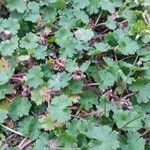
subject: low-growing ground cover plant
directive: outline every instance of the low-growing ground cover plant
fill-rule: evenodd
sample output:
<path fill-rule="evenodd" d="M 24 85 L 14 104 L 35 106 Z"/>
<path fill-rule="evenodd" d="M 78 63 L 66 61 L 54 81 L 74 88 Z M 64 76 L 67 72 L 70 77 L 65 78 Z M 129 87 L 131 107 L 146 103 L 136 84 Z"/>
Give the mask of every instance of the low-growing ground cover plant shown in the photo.
<path fill-rule="evenodd" d="M 83 150 L 150 150 L 150 0 L 0 0 L 0 149 L 5 150 Z"/>

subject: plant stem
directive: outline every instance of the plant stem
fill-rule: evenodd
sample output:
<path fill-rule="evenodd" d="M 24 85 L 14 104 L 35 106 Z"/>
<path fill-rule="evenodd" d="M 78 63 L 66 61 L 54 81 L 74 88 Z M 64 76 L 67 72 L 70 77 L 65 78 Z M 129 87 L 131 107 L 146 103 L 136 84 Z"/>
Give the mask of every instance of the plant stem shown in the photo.
<path fill-rule="evenodd" d="M 140 135 L 140 137 L 142 137 L 146 135 L 146 134 L 150 132 L 150 130 L 147 129 L 145 132 Z"/>
<path fill-rule="evenodd" d="M 12 80 L 23 81 L 23 79 L 22 78 L 14 77 L 9 78 Z"/>
<path fill-rule="evenodd" d="M 102 9 L 94 25 L 95 27 L 97 25 L 102 14 L 103 10 Z"/>
<path fill-rule="evenodd" d="M 135 93 L 131 93 L 123 97 L 121 98 L 123 99 L 127 99 L 127 98 L 132 96 L 136 94 Z"/>
<path fill-rule="evenodd" d="M 10 128 L 2 124 L 0 124 L 0 126 L 4 128 L 9 131 L 21 136 L 24 136 L 25 138 L 25 135 Z"/>
<path fill-rule="evenodd" d="M 125 81 L 124 89 L 120 98 L 121 99 L 122 99 L 124 91 L 127 87 L 127 84 L 128 80 L 132 74 L 133 72 L 133 68 L 131 68 L 129 72 Z M 139 57 L 138 55 L 137 55 L 133 63 L 133 67 L 135 65 Z"/>
<path fill-rule="evenodd" d="M 104 26 L 106 24 L 104 23 L 100 23 L 96 25 L 92 28 L 95 28 L 100 26 Z"/>
<path fill-rule="evenodd" d="M 98 86 L 100 84 L 98 83 L 88 83 L 90 84 L 86 83 L 88 84 L 84 84 L 84 86 Z"/>
<path fill-rule="evenodd" d="M 105 111 L 103 110 L 95 110 L 97 111 L 93 111 L 88 113 L 81 114 L 80 117 L 93 116 L 94 115 L 101 114 L 101 113 Z"/>
<path fill-rule="evenodd" d="M 138 119 L 142 117 L 143 116 L 139 116 L 131 120 L 121 127 L 121 129 L 122 129 L 128 125 L 129 124 Z"/>

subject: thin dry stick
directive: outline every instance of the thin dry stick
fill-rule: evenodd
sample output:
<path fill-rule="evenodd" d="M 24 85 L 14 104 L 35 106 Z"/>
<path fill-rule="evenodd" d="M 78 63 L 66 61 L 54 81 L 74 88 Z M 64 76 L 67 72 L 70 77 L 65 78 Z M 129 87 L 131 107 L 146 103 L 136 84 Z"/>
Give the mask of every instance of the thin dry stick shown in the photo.
<path fill-rule="evenodd" d="M 123 97 L 122 98 L 122 99 L 126 99 L 134 95 L 135 95 L 135 93 L 131 93 Z"/>
<path fill-rule="evenodd" d="M 25 76 L 27 74 L 25 73 L 17 73 L 19 74 L 14 74 L 13 77 L 20 76 Z"/>
<path fill-rule="evenodd" d="M 101 17 L 103 11 L 101 9 L 101 11 L 94 25 L 95 27 L 97 25 Z"/>
<path fill-rule="evenodd" d="M 26 136 L 21 133 L 10 128 L 4 125 L 0 124 L 0 126 L 4 128 L 9 131 L 21 136 L 25 136 L 24 137 Z"/>
<path fill-rule="evenodd" d="M 100 23 L 96 25 L 92 28 L 95 28 L 100 26 L 104 26 L 106 24 L 104 23 Z"/>
<path fill-rule="evenodd" d="M 16 77 L 12 77 L 9 79 L 19 81 L 23 81 L 23 79 L 21 78 Z"/>
<path fill-rule="evenodd" d="M 149 133 L 150 131 L 150 130 L 147 129 L 145 132 L 140 135 L 140 137 L 142 137 Z"/>
<path fill-rule="evenodd" d="M 81 114 L 80 117 L 92 116 L 91 115 L 93 116 L 94 115 L 100 114 L 104 111 L 102 110 L 95 110 L 97 111 L 93 111 L 88 113 Z"/>
<path fill-rule="evenodd" d="M 0 0 L 0 2 L 3 6 L 7 7 L 6 6 L 3 0 Z"/>
<path fill-rule="evenodd" d="M 20 150 L 23 144 L 27 139 L 28 138 L 24 138 L 18 146 L 18 147 Z"/>
<path fill-rule="evenodd" d="M 28 140 L 26 143 L 21 146 L 20 150 L 22 150 L 27 146 L 33 142 L 32 140 Z"/>
<path fill-rule="evenodd" d="M 10 98 L 6 96 L 5 98 L 10 102 L 13 100 L 11 99 Z"/>
<path fill-rule="evenodd" d="M 84 84 L 84 86 L 97 86 L 101 84 L 98 83 L 86 83 L 88 84 Z"/>

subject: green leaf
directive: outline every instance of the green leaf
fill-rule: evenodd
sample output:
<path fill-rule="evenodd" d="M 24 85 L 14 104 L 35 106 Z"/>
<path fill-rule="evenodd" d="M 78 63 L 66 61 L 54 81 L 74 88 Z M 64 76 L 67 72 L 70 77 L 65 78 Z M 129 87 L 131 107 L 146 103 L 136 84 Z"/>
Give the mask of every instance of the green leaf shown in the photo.
<path fill-rule="evenodd" d="M 33 140 L 37 139 L 40 133 L 39 129 L 40 125 L 39 121 L 38 120 L 38 119 L 31 117 L 27 117 L 29 118 L 26 118 L 22 121 L 19 123 L 20 128 L 19 126 L 19 132 L 23 133 L 24 134 L 28 137 L 32 139 Z"/>
<path fill-rule="evenodd" d="M 118 72 L 119 68 L 117 67 L 107 67 L 106 69 L 99 71 L 99 75 L 101 80 L 100 83 L 100 84 L 102 88 L 106 88 L 110 86 L 113 86 L 115 82 L 118 78 L 119 73 Z"/>
<path fill-rule="evenodd" d="M 45 143 L 49 143 L 48 142 L 49 139 L 48 134 L 43 133 L 42 135 L 41 133 L 39 137 L 35 142 L 34 150 L 49 150 L 49 149 L 46 145 Z"/>
<path fill-rule="evenodd" d="M 97 42 L 94 46 L 97 48 L 95 49 L 101 52 L 104 52 L 109 50 L 110 48 L 109 44 L 102 42 L 98 43 Z"/>
<path fill-rule="evenodd" d="M 50 64 L 43 64 L 41 67 L 42 71 L 44 75 L 45 80 L 46 79 L 49 79 L 54 73 L 53 69 L 48 65 Z"/>
<path fill-rule="evenodd" d="M 133 130 L 131 131 L 136 130 L 137 130 L 141 128 L 142 126 L 142 119 L 143 115 L 138 113 L 139 112 L 133 111 L 135 110 L 129 111 L 130 110 L 122 111 L 124 110 L 120 110 L 116 111 L 113 117 L 115 122 L 116 122 L 117 126 L 121 129 L 128 130 Z"/>
<path fill-rule="evenodd" d="M 129 25 L 132 26 L 136 23 L 137 19 L 137 15 L 136 17 L 135 12 L 131 10 L 127 7 L 124 11 L 123 11 L 121 16 L 127 19 Z"/>
<path fill-rule="evenodd" d="M 49 3 L 53 3 L 57 2 L 57 0 L 48 0 Z"/>
<path fill-rule="evenodd" d="M 3 68 L 5 69 L 1 69 L 0 72 L 0 85 L 2 85 L 8 82 L 11 77 L 13 74 L 14 70 L 11 68 Z"/>
<path fill-rule="evenodd" d="M 86 11 L 78 10 L 78 9 L 74 11 L 74 15 L 75 15 L 77 20 L 81 20 L 83 23 L 87 24 L 89 22 L 89 18 L 88 15 L 84 12 Z"/>
<path fill-rule="evenodd" d="M 112 129 L 108 126 L 103 126 L 99 127 L 96 126 L 92 127 L 87 131 L 87 135 L 90 139 L 94 139 L 89 142 L 89 148 L 87 149 L 92 150 L 107 150 L 105 149 L 113 150 L 117 150 L 119 147 L 119 141 L 117 139 L 117 133 L 116 131 L 112 131 Z"/>
<path fill-rule="evenodd" d="M 7 117 L 8 112 L 9 111 L 7 111 L 0 109 L 0 123 L 3 123 L 4 121 L 8 116 Z"/>
<path fill-rule="evenodd" d="M 40 4 L 34 1 L 33 2 L 29 2 L 27 6 L 28 8 L 24 16 L 24 17 L 26 21 L 30 21 L 34 23 L 37 22 L 40 17 L 40 13 L 39 9 L 40 9 L 39 5 Z"/>
<path fill-rule="evenodd" d="M 80 28 L 82 29 L 77 29 L 79 30 L 75 31 L 75 35 L 78 40 L 86 42 L 92 39 L 94 35 L 93 31 L 89 30 L 90 29 L 86 29 Z"/>
<path fill-rule="evenodd" d="M 140 47 L 139 46 L 135 40 L 131 40 L 130 38 L 126 37 L 122 40 L 124 41 L 120 41 L 119 44 L 119 51 L 123 54 L 125 55 L 134 54 L 137 52 Z"/>
<path fill-rule="evenodd" d="M 66 133 L 73 137 L 76 137 L 80 134 L 86 135 L 87 131 L 91 126 L 91 124 L 86 120 L 81 120 L 73 119 L 73 120 L 66 124 L 67 128 L 66 132 L 68 132 Z"/>
<path fill-rule="evenodd" d="M 72 99 L 65 95 L 59 95 L 61 96 L 57 96 L 53 98 L 51 103 L 48 108 L 48 112 L 49 112 L 53 119 L 61 123 L 64 122 L 69 121 L 67 120 L 71 119 L 71 112 L 68 106 L 71 106 L 72 104 Z"/>
<path fill-rule="evenodd" d="M 31 91 L 31 100 L 35 102 L 37 105 L 41 105 L 44 101 L 47 101 L 51 99 L 45 99 L 45 96 L 49 97 L 48 93 L 45 93 L 45 90 L 49 89 L 45 87 L 40 87 L 38 88 L 37 88 Z"/>
<path fill-rule="evenodd" d="M 41 17 L 46 21 L 50 22 L 51 23 L 55 22 L 56 17 L 57 15 L 57 11 L 56 6 L 55 8 L 52 4 L 51 6 L 43 8 L 41 11 Z M 52 13 L 49 13 L 50 12 Z"/>
<path fill-rule="evenodd" d="M 113 33 L 114 38 L 118 41 L 115 42 L 120 42 L 124 41 L 125 37 L 126 38 L 131 40 L 128 36 L 129 29 L 127 28 L 123 28 L 125 29 L 116 29 Z"/>
<path fill-rule="evenodd" d="M 46 115 L 48 116 L 41 116 L 39 119 L 39 120 L 41 124 L 41 128 L 45 130 L 46 131 L 51 131 L 55 129 L 57 127 L 61 126 L 61 124 L 53 120 L 50 115 Z"/>
<path fill-rule="evenodd" d="M 89 0 L 73 0 L 73 4 L 74 8 L 83 9 L 88 6 L 89 6 L 90 2 L 89 4 Z"/>
<path fill-rule="evenodd" d="M 61 28 L 61 29 L 57 31 L 55 35 L 57 44 L 59 44 L 61 47 L 61 43 L 62 45 L 64 40 L 65 41 L 72 37 L 73 35 L 70 31 L 64 28 Z"/>
<path fill-rule="evenodd" d="M 87 70 L 91 63 L 90 61 L 87 61 L 83 63 L 80 67 L 80 69 L 84 72 Z"/>
<path fill-rule="evenodd" d="M 60 48 L 61 51 L 60 52 L 63 57 L 68 58 L 66 57 L 72 58 L 77 52 L 75 48 L 75 47 L 77 43 L 76 39 L 72 38 L 70 38 L 68 39 L 63 41 L 63 44 L 61 44 L 61 50 Z"/>
<path fill-rule="evenodd" d="M 147 129 L 150 129 L 150 116 L 148 115 L 146 115 L 144 120 L 145 126 Z"/>
<path fill-rule="evenodd" d="M 26 1 L 22 0 L 7 0 L 7 2 L 8 8 L 12 11 L 17 10 L 19 14 L 20 13 L 23 13 L 26 9 Z"/>
<path fill-rule="evenodd" d="M 21 98 L 17 97 L 19 98 L 15 98 L 11 104 L 10 106 L 9 115 L 14 121 L 18 120 L 20 118 L 29 114 L 29 110 L 31 106 L 31 103 L 26 99 L 28 98 Z"/>
<path fill-rule="evenodd" d="M 27 76 L 26 74 L 28 84 L 32 87 L 36 88 L 43 84 L 43 78 L 42 80 L 43 76 L 43 72 L 41 71 L 41 67 L 39 66 L 34 66 L 30 69 L 29 70 Z"/>
<path fill-rule="evenodd" d="M 39 47 L 38 45 L 38 49 L 37 47 L 33 55 L 37 60 L 43 59 L 41 60 L 45 59 L 46 55 L 47 57 L 47 51 L 46 53 L 47 47 L 40 45 Z"/>
<path fill-rule="evenodd" d="M 38 42 L 37 44 L 38 40 L 38 37 L 34 34 L 30 32 L 31 33 L 27 33 L 26 36 L 23 37 L 20 42 L 20 47 L 22 48 L 29 49 L 33 49 L 38 47 Z"/>
<path fill-rule="evenodd" d="M 112 0 L 113 3 L 115 7 L 121 7 L 123 3 L 123 0 Z"/>
<path fill-rule="evenodd" d="M 5 98 L 6 93 L 7 94 L 10 94 L 12 91 L 13 90 L 11 85 L 7 83 L 8 84 L 0 85 L 0 100 Z"/>
<path fill-rule="evenodd" d="M 113 17 L 108 17 L 107 21 L 105 23 L 108 28 L 112 30 L 116 29 L 117 25 L 117 23 L 111 18 Z"/>
<path fill-rule="evenodd" d="M 109 11 L 110 13 L 114 12 L 115 8 L 114 4 L 109 0 L 101 0 L 100 4 L 102 9 L 105 10 Z"/>
<path fill-rule="evenodd" d="M 6 118 L 8 117 L 9 103 L 4 100 L 2 101 L 0 101 L 0 123 L 3 123 Z"/>
<path fill-rule="evenodd" d="M 18 47 L 18 42 L 19 38 L 16 36 L 15 36 L 11 38 L 11 40 L 2 41 L 0 47 L 0 51 L 3 56 L 12 56 L 12 55 Z"/>
<path fill-rule="evenodd" d="M 98 13 L 100 6 L 100 1 L 98 0 L 90 0 L 90 4 L 87 8 L 87 10 L 90 14 L 94 14 Z"/>
<path fill-rule="evenodd" d="M 14 34 L 16 34 L 20 28 L 20 26 L 17 19 L 11 18 L 7 18 L 9 19 L 0 19 L 0 24 L 1 24 L 0 28 L 0 32 L 4 31 L 8 31 Z"/>
<path fill-rule="evenodd" d="M 34 150 L 64 149 L 98 150 L 149 150 L 147 139 L 148 131 L 150 127 L 150 91 L 150 15 L 149 0 L 0 0 L 0 122 L 2 129 L 0 132 L 0 149 L 4 149 L 15 150 L 16 148 Z M 27 139 L 18 144 L 20 141 L 5 138 L 5 131 L 22 133 Z M 24 144 L 28 145 L 23 148 Z"/>
<path fill-rule="evenodd" d="M 82 81 L 77 82 L 74 80 L 72 80 L 70 81 L 68 87 L 70 91 L 71 89 L 72 94 L 75 94 L 82 93 L 82 90 L 84 85 Z"/>
<path fill-rule="evenodd" d="M 127 144 L 122 147 L 122 150 L 130 150 L 128 149 L 135 150 L 145 150 L 144 144 L 145 146 L 145 141 L 140 135 L 138 132 L 128 132 L 127 137 Z"/>
<path fill-rule="evenodd" d="M 59 89 L 63 88 L 67 86 L 69 81 L 70 81 L 71 77 L 70 74 L 65 73 L 67 72 L 61 72 L 63 73 L 58 73 L 53 75 L 49 80 L 48 83 L 50 88 L 53 88 L 55 90 L 61 90 Z"/>
<path fill-rule="evenodd" d="M 65 67 L 66 71 L 70 72 L 71 73 L 78 67 L 78 63 L 77 65 L 76 60 L 71 60 L 71 59 L 67 61 Z"/>
<path fill-rule="evenodd" d="M 61 29 L 57 32 L 56 33 L 55 38 L 56 36 L 56 41 L 57 43 L 61 48 L 60 52 L 63 57 L 68 57 L 72 58 L 74 55 L 75 54 L 77 53 L 75 49 L 76 43 L 77 45 L 77 41 L 74 37 L 73 39 L 73 34 L 68 30 L 64 28 Z"/>
<path fill-rule="evenodd" d="M 114 34 L 115 30 L 114 32 L 109 32 L 106 34 L 105 34 L 104 38 L 105 42 L 107 42 L 110 46 L 114 46 L 113 47 L 117 45 L 117 40 L 115 38 Z"/>
<path fill-rule="evenodd" d="M 92 108 L 94 108 L 92 107 L 98 104 L 98 96 L 96 95 L 92 92 L 85 92 L 79 96 L 81 97 L 81 98 L 79 102 L 80 102 L 81 106 L 86 110 L 88 111 Z"/>
<path fill-rule="evenodd" d="M 59 26 L 61 26 L 67 29 L 71 29 L 71 28 L 75 27 L 76 22 L 75 17 L 75 15 L 74 17 L 72 10 L 70 13 L 70 11 L 67 13 L 65 14 L 67 15 L 61 16 L 61 18 L 59 22 Z"/>
<path fill-rule="evenodd" d="M 133 92 L 137 92 L 136 96 L 138 103 L 143 103 L 141 102 L 146 103 L 150 101 L 150 91 L 149 93 L 150 89 L 150 83 L 145 80 L 141 79 L 140 79 L 138 80 L 137 80 L 132 84 L 130 88 Z"/>

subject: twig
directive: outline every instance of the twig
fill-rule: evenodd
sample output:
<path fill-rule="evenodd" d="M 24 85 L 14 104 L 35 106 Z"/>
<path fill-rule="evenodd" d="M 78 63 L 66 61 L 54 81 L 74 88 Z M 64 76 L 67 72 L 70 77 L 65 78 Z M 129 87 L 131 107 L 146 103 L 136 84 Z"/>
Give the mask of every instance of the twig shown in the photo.
<path fill-rule="evenodd" d="M 20 150 L 23 144 L 27 139 L 28 138 L 24 138 L 18 146 L 18 147 Z"/>
<path fill-rule="evenodd" d="M 5 98 L 10 102 L 13 100 L 8 97 L 6 95 Z"/>
<path fill-rule="evenodd" d="M 105 23 L 100 23 L 96 25 L 92 28 L 95 28 L 101 26 L 105 26 Z"/>
<path fill-rule="evenodd" d="M 95 27 L 97 25 L 102 14 L 103 10 L 102 9 L 94 25 Z"/>
<path fill-rule="evenodd" d="M 14 74 L 13 77 L 20 76 L 25 76 L 27 74 L 25 73 L 17 73 L 19 74 Z"/>
<path fill-rule="evenodd" d="M 0 126 L 4 128 L 9 131 L 21 136 L 25 137 L 25 135 L 21 133 L 10 128 L 4 125 L 0 124 Z"/>
<path fill-rule="evenodd" d="M 23 79 L 21 78 L 11 76 L 13 77 L 9 78 L 12 80 L 23 81 Z"/>
<path fill-rule="evenodd" d="M 0 0 L 0 2 L 3 6 L 7 8 L 5 2 L 4 4 L 3 0 Z"/>
<path fill-rule="evenodd" d="M 142 137 L 149 133 L 150 131 L 150 130 L 147 129 L 145 132 L 140 135 L 140 137 Z"/>
<path fill-rule="evenodd" d="M 79 107 L 73 106 L 69 109 L 73 110 L 77 110 L 78 108 Z"/>
<path fill-rule="evenodd" d="M 80 117 L 84 117 L 94 115 L 100 114 L 104 111 L 102 110 L 95 110 L 97 111 L 93 111 L 88 113 L 87 112 L 83 114 L 80 115 Z"/>
<path fill-rule="evenodd" d="M 113 51 L 115 59 L 115 61 L 118 61 L 117 55 L 116 55 L 115 51 Z"/>
<path fill-rule="evenodd" d="M 84 84 L 84 86 L 97 86 L 101 84 L 98 83 L 86 83 L 88 84 Z"/>
<path fill-rule="evenodd" d="M 120 61 L 118 62 L 123 61 L 130 58 L 135 57 L 135 55 L 130 55 L 126 57 L 119 60 Z"/>
<path fill-rule="evenodd" d="M 135 93 L 131 93 L 123 97 L 122 98 L 122 99 L 126 99 L 134 95 L 135 95 Z"/>
<path fill-rule="evenodd" d="M 13 137 L 15 134 L 12 134 L 6 138 L 7 142 L 9 140 L 10 141 Z"/>
<path fill-rule="evenodd" d="M 33 142 L 32 140 L 28 140 L 25 144 L 22 145 L 20 149 L 22 150 L 27 146 Z"/>

